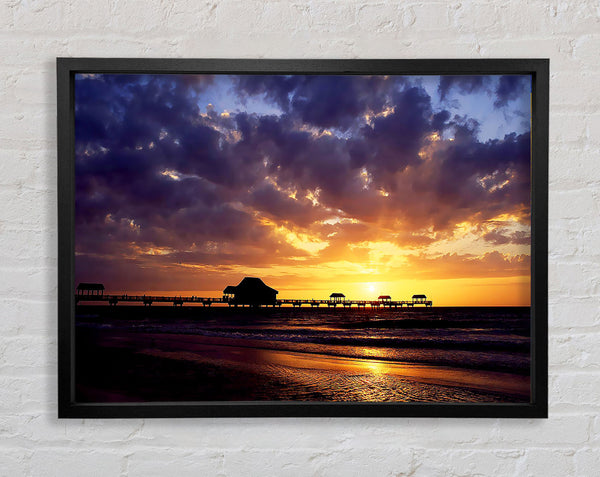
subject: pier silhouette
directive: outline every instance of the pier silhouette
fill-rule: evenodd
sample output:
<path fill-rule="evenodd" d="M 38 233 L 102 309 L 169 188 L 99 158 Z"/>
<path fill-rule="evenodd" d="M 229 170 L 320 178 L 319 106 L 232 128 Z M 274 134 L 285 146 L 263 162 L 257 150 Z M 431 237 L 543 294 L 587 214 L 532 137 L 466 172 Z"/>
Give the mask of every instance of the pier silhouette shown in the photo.
<path fill-rule="evenodd" d="M 323 306 L 330 308 L 335 308 L 339 307 L 343 309 L 358 308 L 412 308 L 418 305 L 432 308 L 432 301 L 422 294 L 414 294 L 410 300 L 392 300 L 389 295 L 379 296 L 377 300 L 348 300 L 343 293 L 332 293 L 328 299 L 276 299 L 278 291 L 264 284 L 260 278 L 246 277 L 236 286 L 227 286 L 223 291 L 223 297 L 176 296 L 154 295 L 104 294 L 104 285 L 95 283 L 81 283 L 78 287 L 75 296 L 75 303 L 90 302 L 105 302 L 110 306 L 116 306 L 120 303 L 138 303 L 148 307 L 155 303 L 172 304 L 173 306 L 194 305 L 201 305 L 206 308 L 215 305 L 226 305 L 230 307 L 277 307 L 290 306 L 296 308 L 304 305 L 316 308 Z"/>

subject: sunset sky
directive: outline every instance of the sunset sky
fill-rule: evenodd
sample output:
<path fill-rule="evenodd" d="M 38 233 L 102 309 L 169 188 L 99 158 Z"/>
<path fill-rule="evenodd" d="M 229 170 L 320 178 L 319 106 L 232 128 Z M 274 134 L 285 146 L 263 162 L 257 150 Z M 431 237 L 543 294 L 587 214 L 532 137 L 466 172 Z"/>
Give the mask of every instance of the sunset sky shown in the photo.
<path fill-rule="evenodd" d="M 375 299 L 382 293 L 398 300 L 425 293 L 436 305 L 530 305 L 530 76 L 418 76 L 102 75 L 78 74 L 75 88 L 76 182 L 76 282 L 102 282 L 110 293 L 152 292 L 219 296 L 226 285 L 236 285 L 245 276 L 257 276 L 279 291 L 278 298 L 326 298 L 333 292 L 342 292 L 350 299 Z"/>

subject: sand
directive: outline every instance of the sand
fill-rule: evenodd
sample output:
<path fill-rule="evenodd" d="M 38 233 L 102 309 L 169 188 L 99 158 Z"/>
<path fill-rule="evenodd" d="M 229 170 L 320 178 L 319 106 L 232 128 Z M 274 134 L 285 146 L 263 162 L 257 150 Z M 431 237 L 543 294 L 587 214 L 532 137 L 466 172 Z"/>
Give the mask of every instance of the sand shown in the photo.
<path fill-rule="evenodd" d="M 361 359 L 269 348 L 277 347 L 273 343 L 208 337 L 196 335 L 116 331 L 112 330 L 78 330 L 76 384 L 77 400 L 83 402 L 235 401 L 277 401 L 450 402 L 528 402 L 530 388 L 529 377 L 510 373 L 370 359 Z"/>

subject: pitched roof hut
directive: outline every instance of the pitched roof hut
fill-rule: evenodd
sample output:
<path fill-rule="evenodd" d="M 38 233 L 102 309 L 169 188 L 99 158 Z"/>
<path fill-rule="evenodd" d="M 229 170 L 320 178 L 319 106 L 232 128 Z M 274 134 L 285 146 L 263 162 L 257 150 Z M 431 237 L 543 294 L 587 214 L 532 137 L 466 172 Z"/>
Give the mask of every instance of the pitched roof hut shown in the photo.
<path fill-rule="evenodd" d="M 337 302 L 341 302 L 344 301 L 345 297 L 345 295 L 341 293 L 332 293 L 330 296 L 330 300 L 337 303 Z"/>
<path fill-rule="evenodd" d="M 414 302 L 421 303 L 425 301 L 426 301 L 427 298 L 426 295 L 422 294 L 416 294 L 412 296 L 413 303 Z"/>
<path fill-rule="evenodd" d="M 278 291 L 266 285 L 260 278 L 252 277 L 246 277 L 236 286 L 227 286 L 223 291 L 224 295 L 228 295 L 230 303 L 254 305 L 264 305 L 275 304 Z"/>
<path fill-rule="evenodd" d="M 378 298 L 379 301 L 391 301 L 391 296 L 389 295 L 380 295 Z"/>

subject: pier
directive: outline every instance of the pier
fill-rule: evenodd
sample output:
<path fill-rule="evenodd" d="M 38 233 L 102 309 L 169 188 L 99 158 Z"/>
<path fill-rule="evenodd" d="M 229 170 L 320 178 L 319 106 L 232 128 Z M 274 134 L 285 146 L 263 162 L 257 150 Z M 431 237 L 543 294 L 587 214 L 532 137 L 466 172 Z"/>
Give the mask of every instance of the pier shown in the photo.
<path fill-rule="evenodd" d="M 174 306 L 193 305 L 207 307 L 215 305 L 234 307 L 300 307 L 304 306 L 314 308 L 322 307 L 347 309 L 352 308 L 385 308 L 394 309 L 406 307 L 411 308 L 418 305 L 428 307 L 432 306 L 432 300 L 417 299 L 396 301 L 390 300 L 343 300 L 321 299 L 277 299 L 274 303 L 261 305 L 240 303 L 229 297 L 218 298 L 190 296 L 169 296 L 135 295 L 124 294 L 120 295 L 98 294 L 76 294 L 75 299 L 76 304 L 87 302 L 103 302 L 111 306 L 116 306 L 120 304 L 142 304 L 147 307 L 153 304 L 170 304 Z"/>
<path fill-rule="evenodd" d="M 100 283 L 80 283 L 77 288 L 75 296 L 75 303 L 88 302 L 105 302 L 110 306 L 116 306 L 120 303 L 138 303 L 148 307 L 155 303 L 170 304 L 174 306 L 193 305 L 201 305 L 208 308 L 214 304 L 232 307 L 290 307 L 299 308 L 305 305 L 314 308 L 323 307 L 348 309 L 353 308 L 383 308 L 394 309 L 406 307 L 411 308 L 420 305 L 431 308 L 433 302 L 424 295 L 420 294 L 413 295 L 411 300 L 392 300 L 389 295 L 380 295 L 377 300 L 348 300 L 343 293 L 336 292 L 331 294 L 328 299 L 276 299 L 278 291 L 266 285 L 260 278 L 252 277 L 245 277 L 237 286 L 229 285 L 223 291 L 222 297 L 177 296 L 167 296 L 116 294 L 104 294 L 105 286 Z"/>

